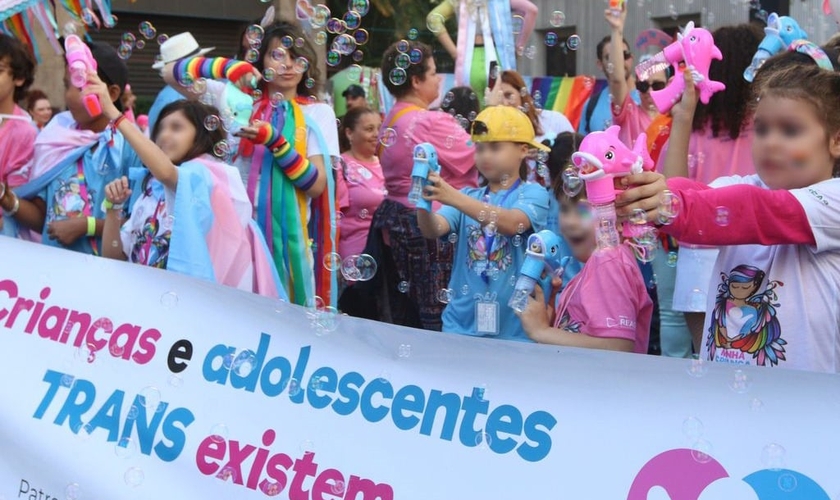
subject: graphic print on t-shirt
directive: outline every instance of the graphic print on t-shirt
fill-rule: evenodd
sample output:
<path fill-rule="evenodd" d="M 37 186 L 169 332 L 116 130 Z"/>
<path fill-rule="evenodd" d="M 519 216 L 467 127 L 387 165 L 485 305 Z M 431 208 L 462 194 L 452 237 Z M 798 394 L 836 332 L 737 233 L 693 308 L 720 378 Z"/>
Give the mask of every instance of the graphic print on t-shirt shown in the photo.
<path fill-rule="evenodd" d="M 581 333 L 581 323 L 578 321 L 573 321 L 568 311 L 565 311 L 562 316 L 556 327 L 562 330 L 566 330 L 573 333 Z"/>
<path fill-rule="evenodd" d="M 162 213 L 164 203 L 161 199 L 153 213 L 148 216 L 140 229 L 134 231 L 135 240 L 129 261 L 161 269 L 166 269 L 171 236 L 171 220 Z"/>
<path fill-rule="evenodd" d="M 512 264 L 513 258 L 508 238 L 495 232 L 495 228 L 489 224 L 483 228 L 476 225 L 467 226 L 468 236 L 468 258 L 467 263 L 470 269 L 480 275 L 491 276 L 498 273 L 505 273 Z M 488 248 L 488 243 L 492 244 L 492 248 Z"/>
<path fill-rule="evenodd" d="M 60 185 L 54 196 L 53 208 L 48 215 L 48 221 L 60 221 L 81 216 L 85 210 L 86 202 L 82 196 L 79 180 L 74 177 L 66 181 L 60 181 Z"/>
<path fill-rule="evenodd" d="M 763 292 L 761 286 L 766 276 L 765 272 L 753 266 L 745 265 L 738 265 L 727 274 L 721 272 L 721 282 L 718 287 L 707 339 L 710 360 L 736 364 L 755 364 L 759 366 L 775 366 L 781 361 L 786 361 L 784 347 L 787 343 L 783 338 L 780 323 L 777 317 L 777 310 L 780 306 L 775 288 L 785 285 L 779 281 L 769 281 Z"/>

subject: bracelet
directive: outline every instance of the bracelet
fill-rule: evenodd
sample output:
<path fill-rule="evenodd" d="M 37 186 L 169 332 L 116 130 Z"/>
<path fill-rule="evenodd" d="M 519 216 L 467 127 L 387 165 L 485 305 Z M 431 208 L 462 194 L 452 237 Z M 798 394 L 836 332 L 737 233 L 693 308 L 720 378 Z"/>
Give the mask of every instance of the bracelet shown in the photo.
<path fill-rule="evenodd" d="M 20 208 L 20 199 L 15 194 L 14 199 L 13 206 L 11 210 L 7 212 L 7 216 L 13 217 L 17 214 Z"/>
<path fill-rule="evenodd" d="M 124 210 L 124 203 L 115 204 L 106 198 L 103 201 L 101 205 L 101 209 L 103 212 L 107 212 L 110 210 Z"/>
<path fill-rule="evenodd" d="M 121 113 L 113 122 L 113 125 L 114 129 L 118 129 L 119 126 L 122 121 L 126 119 L 125 115 Z"/>
<path fill-rule="evenodd" d="M 95 217 L 87 217 L 87 235 L 88 237 L 92 237 L 96 235 L 96 222 L 97 222 Z"/>
<path fill-rule="evenodd" d="M 7 185 L 4 183 L 0 183 L 0 202 L 2 202 L 2 201 L 5 196 L 7 189 Z"/>

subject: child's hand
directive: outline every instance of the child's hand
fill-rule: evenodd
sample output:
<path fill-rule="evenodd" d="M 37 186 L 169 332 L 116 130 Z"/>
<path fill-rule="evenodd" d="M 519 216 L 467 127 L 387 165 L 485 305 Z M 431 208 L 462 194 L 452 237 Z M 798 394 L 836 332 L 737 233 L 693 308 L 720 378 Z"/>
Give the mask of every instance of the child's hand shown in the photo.
<path fill-rule="evenodd" d="M 120 113 L 111 99 L 108 85 L 103 82 L 95 72 L 88 73 L 87 84 L 81 91 L 82 96 L 95 95 L 98 97 L 102 107 L 103 114 L 109 119 L 113 120 L 119 117 Z"/>
<path fill-rule="evenodd" d="M 540 286 L 536 284 L 534 297 L 529 297 L 527 306 L 521 313 L 517 313 L 521 321 L 523 328 L 530 339 L 539 342 L 542 337 L 544 332 L 550 327 L 550 322 L 553 315 L 553 309 L 545 304 L 544 294 Z"/>
<path fill-rule="evenodd" d="M 673 78 L 685 78 L 685 90 L 680 101 L 675 104 L 671 110 L 671 115 L 674 120 L 682 120 L 688 122 L 692 122 L 699 98 L 696 87 L 696 80 L 694 77 L 695 70 L 687 66 L 682 72 Z"/>
<path fill-rule="evenodd" d="M 433 171 L 429 173 L 428 180 L 429 184 L 424 188 L 423 199 L 430 201 L 436 201 L 446 205 L 452 205 L 453 199 L 458 193 L 458 191 L 450 185 L 441 177 L 439 173 Z"/>
<path fill-rule="evenodd" d="M 71 245 L 80 238 L 87 234 L 87 217 L 76 217 L 74 218 L 52 222 L 47 225 L 47 234 L 50 239 L 58 241 L 62 245 L 66 247 Z"/>
<path fill-rule="evenodd" d="M 614 15 L 614 10 L 610 8 L 605 10 L 605 18 L 607 22 L 613 30 L 618 30 L 623 31 L 625 25 L 627 14 L 627 1 L 622 2 L 621 10 L 618 16 Z"/>
<path fill-rule="evenodd" d="M 128 185 L 128 180 L 126 176 L 124 176 L 119 179 L 115 180 L 108 184 L 105 188 L 106 199 L 115 205 L 122 205 L 128 200 L 132 192 Z"/>
<path fill-rule="evenodd" d="M 618 195 L 616 199 L 616 211 L 620 221 L 628 220 L 635 210 L 640 209 L 644 211 L 649 222 L 657 222 L 661 193 L 667 190 L 667 186 L 664 175 L 654 172 L 643 172 L 620 178 L 620 184 L 621 188 L 630 188 Z"/>

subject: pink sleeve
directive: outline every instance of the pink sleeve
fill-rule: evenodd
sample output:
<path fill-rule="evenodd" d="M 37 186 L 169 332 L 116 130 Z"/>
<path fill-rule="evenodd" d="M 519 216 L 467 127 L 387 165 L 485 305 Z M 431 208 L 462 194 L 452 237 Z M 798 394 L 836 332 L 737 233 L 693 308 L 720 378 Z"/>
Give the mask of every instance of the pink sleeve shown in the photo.
<path fill-rule="evenodd" d="M 619 109 L 614 103 L 610 103 L 611 112 L 613 116 L 613 123 L 616 125 L 623 126 L 630 119 L 630 115 L 635 104 L 632 99 L 630 90 L 629 89 L 626 98 Z"/>
<path fill-rule="evenodd" d="M 9 149 L 5 155 L 7 159 L 8 164 L 0 166 L 0 179 L 8 183 L 9 187 L 15 188 L 28 182 L 34 154 L 34 145 L 37 134 L 37 130 L 33 127 L 26 127 L 24 132 L 16 135 L 12 141 L 7 145 Z"/>
<path fill-rule="evenodd" d="M 714 189 L 696 189 L 703 184 L 678 178 L 667 180 L 668 188 L 681 199 L 680 212 L 673 224 L 662 228 L 665 232 L 686 243 L 722 246 L 751 244 L 774 245 L 789 244 L 814 246 L 816 241 L 804 208 L 793 194 L 786 190 L 770 190 L 750 185 L 743 184 Z M 720 224 L 719 217 L 724 209 L 727 213 L 728 224 Z"/>
<path fill-rule="evenodd" d="M 417 122 L 412 133 L 415 143 L 429 142 L 436 148 L 441 166 L 443 178 L 458 189 L 475 186 L 475 150 L 470 137 L 455 119 L 447 113 L 436 111 L 429 111 Z M 469 176 L 473 178 L 473 183 L 452 183 L 453 178 L 460 180 Z"/>
<path fill-rule="evenodd" d="M 635 263 L 629 263 L 619 258 L 611 258 L 593 262 L 599 267 L 591 275 L 586 285 L 585 312 L 586 317 L 581 328 L 582 332 L 593 337 L 627 339 L 635 342 L 637 316 L 643 307 L 640 291 L 643 287 L 640 271 L 635 267 Z"/>

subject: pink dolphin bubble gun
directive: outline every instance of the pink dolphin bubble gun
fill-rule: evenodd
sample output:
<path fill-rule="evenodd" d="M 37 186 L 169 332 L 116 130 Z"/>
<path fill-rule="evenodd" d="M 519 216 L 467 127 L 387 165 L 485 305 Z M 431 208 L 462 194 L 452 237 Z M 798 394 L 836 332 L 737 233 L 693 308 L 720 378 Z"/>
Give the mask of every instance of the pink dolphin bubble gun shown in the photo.
<path fill-rule="evenodd" d="M 65 40 L 65 47 L 66 59 L 72 85 L 81 90 L 87 86 L 87 80 L 89 73 L 97 73 L 97 64 L 88 46 L 76 35 L 68 35 Z M 94 95 L 86 95 L 83 99 L 83 104 L 91 117 L 96 117 L 102 114 L 102 110 L 101 103 L 98 96 Z"/>
<path fill-rule="evenodd" d="M 694 23 L 690 21 L 681 33 L 677 33 L 677 40 L 668 46 L 661 52 L 636 67 L 636 74 L 643 81 L 647 80 L 652 74 L 670 65 L 676 67 L 680 62 L 684 62 L 688 69 L 693 72 L 695 79 L 695 84 L 700 93 L 700 100 L 706 105 L 714 93 L 725 89 L 725 85 L 720 82 L 710 80 L 708 74 L 712 60 L 722 60 L 722 55 L 719 49 L 715 44 L 711 32 L 702 28 L 695 28 Z M 658 91 L 651 91 L 651 96 L 658 109 L 662 113 L 667 113 L 680 99 L 685 89 L 685 82 L 683 77 L 674 77 L 665 89 Z"/>
<path fill-rule="evenodd" d="M 580 171 L 580 178 L 585 182 L 587 197 L 592 207 L 594 221 L 596 225 L 596 239 L 599 251 L 617 247 L 620 241 L 616 225 L 615 201 L 617 192 L 614 185 L 614 179 L 654 169 L 654 163 L 646 148 L 646 134 L 640 134 L 636 141 L 632 150 L 625 146 L 619 138 L 620 126 L 611 126 L 605 131 L 591 133 L 584 138 L 578 151 L 572 155 L 572 162 Z M 633 226 L 625 222 L 624 231 L 625 236 L 633 237 Z"/>

